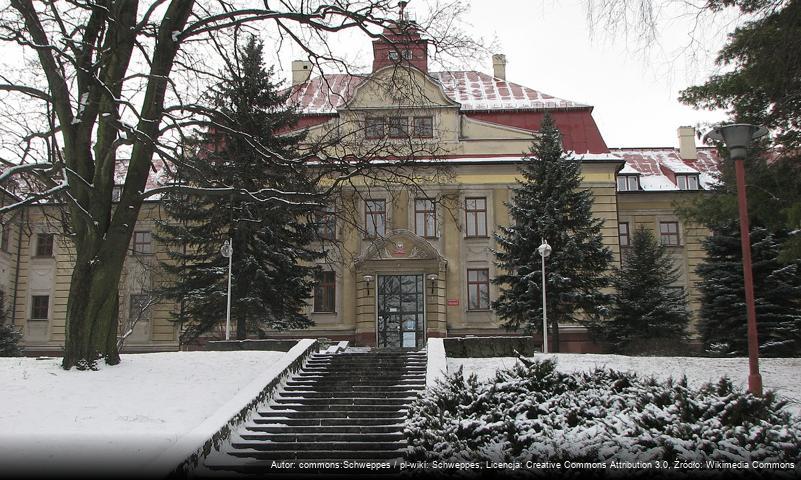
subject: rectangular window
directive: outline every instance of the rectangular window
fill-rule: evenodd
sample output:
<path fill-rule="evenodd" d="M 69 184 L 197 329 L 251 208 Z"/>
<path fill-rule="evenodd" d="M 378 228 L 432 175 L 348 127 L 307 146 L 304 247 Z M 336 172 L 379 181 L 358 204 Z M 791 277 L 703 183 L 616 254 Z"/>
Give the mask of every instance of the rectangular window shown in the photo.
<path fill-rule="evenodd" d="M 662 245 L 671 246 L 675 246 L 679 245 L 679 241 L 678 222 L 660 222 L 660 240 Z"/>
<path fill-rule="evenodd" d="M 429 116 L 424 117 L 414 117 L 413 122 L 413 131 L 415 137 L 424 138 L 433 138 L 433 118 Z"/>
<path fill-rule="evenodd" d="M 35 254 L 38 257 L 52 257 L 53 253 L 54 235 L 45 233 L 38 233 L 37 236 Z"/>
<path fill-rule="evenodd" d="M 152 246 L 151 231 L 135 231 L 133 237 L 133 247 L 132 251 L 133 255 L 147 255 L 152 253 Z"/>
<path fill-rule="evenodd" d="M 324 240 L 336 240 L 336 216 L 335 208 L 332 206 L 328 206 L 315 213 L 315 221 L 318 237 Z"/>
<path fill-rule="evenodd" d="M 489 310 L 489 276 L 488 269 L 467 269 L 468 280 L 467 284 L 468 290 L 468 310 Z"/>
<path fill-rule="evenodd" d="M 619 245 L 622 247 L 628 246 L 630 245 L 629 223 L 625 222 L 619 222 Z"/>
<path fill-rule="evenodd" d="M 149 309 L 150 296 L 145 294 L 134 294 L 130 296 L 129 312 L 128 321 L 131 322 L 137 321 L 137 323 L 146 322 L 150 321 Z"/>
<path fill-rule="evenodd" d="M 434 203 L 432 200 L 424 199 L 415 199 L 415 223 L 416 233 L 420 236 L 426 238 L 437 238 L 436 223 L 436 208 Z"/>
<path fill-rule="evenodd" d="M 698 190 L 698 177 L 695 175 L 676 175 L 677 185 L 680 190 Z"/>
<path fill-rule="evenodd" d="M 639 191 L 639 179 L 638 175 L 619 175 L 617 178 L 617 187 L 618 191 Z"/>
<path fill-rule="evenodd" d="M 47 320 L 49 317 L 49 295 L 33 295 L 31 298 L 31 320 Z"/>
<path fill-rule="evenodd" d="M 386 226 L 386 200 L 366 200 L 365 205 L 365 224 L 368 238 L 372 238 L 385 235 Z"/>
<path fill-rule="evenodd" d="M 316 279 L 317 283 L 314 288 L 314 312 L 323 313 L 328 313 L 335 312 L 335 303 L 336 279 L 334 271 L 321 271 L 316 273 Z"/>
<path fill-rule="evenodd" d="M 2 225 L 2 232 L 0 235 L 0 249 L 4 252 L 9 252 L 10 245 L 10 241 L 11 225 Z"/>
<path fill-rule="evenodd" d="M 365 130 L 365 134 L 366 138 L 371 139 L 378 139 L 384 137 L 384 118 L 380 117 L 367 117 L 366 120 Z"/>
<path fill-rule="evenodd" d="M 391 117 L 387 119 L 388 129 L 388 136 L 391 138 L 404 138 L 408 136 L 408 117 Z"/>
<path fill-rule="evenodd" d="M 483 197 L 479 198 L 465 198 L 466 225 L 466 237 L 487 237 L 487 217 L 486 198 Z"/>

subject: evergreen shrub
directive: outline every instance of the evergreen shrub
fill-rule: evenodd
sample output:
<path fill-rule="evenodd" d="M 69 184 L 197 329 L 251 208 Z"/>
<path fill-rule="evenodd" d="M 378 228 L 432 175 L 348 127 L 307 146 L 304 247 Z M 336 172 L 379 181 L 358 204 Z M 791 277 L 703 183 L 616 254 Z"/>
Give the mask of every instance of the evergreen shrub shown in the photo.
<path fill-rule="evenodd" d="M 449 375 L 411 405 L 405 429 L 409 460 L 420 461 L 524 462 L 529 460 L 540 461 L 622 462 L 653 461 L 744 462 L 801 462 L 801 421 L 784 409 L 785 403 L 771 391 L 759 398 L 734 387 L 728 378 L 697 388 L 688 387 L 687 379 L 660 381 L 631 373 L 599 368 L 592 372 L 558 373 L 552 360 L 518 363 L 510 369 L 500 370 L 492 381 L 480 382 L 474 374 L 464 378 L 462 370 Z"/>
<path fill-rule="evenodd" d="M 10 357 L 21 356 L 23 355 L 23 351 L 19 344 L 22 337 L 22 335 L 13 325 L 0 324 L 0 357 Z"/>

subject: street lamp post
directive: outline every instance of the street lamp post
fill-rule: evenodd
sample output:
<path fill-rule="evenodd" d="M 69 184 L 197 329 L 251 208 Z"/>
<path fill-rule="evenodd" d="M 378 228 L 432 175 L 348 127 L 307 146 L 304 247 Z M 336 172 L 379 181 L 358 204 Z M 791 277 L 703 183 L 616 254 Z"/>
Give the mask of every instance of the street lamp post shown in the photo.
<path fill-rule="evenodd" d="M 232 266 L 233 248 L 231 240 L 226 240 L 220 250 L 222 255 L 229 260 L 228 265 L 228 277 L 227 298 L 226 321 L 225 337 L 227 341 L 230 339 L 230 324 L 231 302 Z"/>
<path fill-rule="evenodd" d="M 537 249 L 542 259 L 542 298 L 543 320 L 543 353 L 548 353 L 547 338 L 547 323 L 546 300 L 546 288 L 545 265 L 545 259 L 552 253 L 552 249 L 545 239 L 542 239 L 542 244 Z"/>
<path fill-rule="evenodd" d="M 750 233 L 747 204 L 744 162 L 747 155 L 747 150 L 753 141 L 769 133 L 766 128 L 748 124 L 732 124 L 718 127 L 705 135 L 706 139 L 722 142 L 726 145 L 735 164 L 741 239 L 742 256 L 747 315 L 748 346 L 749 356 L 749 375 L 748 379 L 749 391 L 755 395 L 762 396 L 762 379 L 759 372 L 758 359 L 758 335 L 756 319 L 752 269 Z"/>

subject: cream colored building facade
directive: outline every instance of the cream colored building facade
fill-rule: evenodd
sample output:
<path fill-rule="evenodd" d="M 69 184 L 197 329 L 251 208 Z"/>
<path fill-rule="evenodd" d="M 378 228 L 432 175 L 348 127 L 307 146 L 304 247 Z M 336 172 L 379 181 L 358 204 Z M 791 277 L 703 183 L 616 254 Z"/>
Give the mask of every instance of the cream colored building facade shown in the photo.
<path fill-rule="evenodd" d="M 413 185 L 386 177 L 380 182 L 357 177 L 330 209 L 338 213 L 350 212 L 325 222 L 327 239 L 320 244 L 330 255 L 320 263 L 324 273 L 306 311 L 316 325 L 307 331 L 275 332 L 276 337 L 323 337 L 367 346 L 420 348 L 429 337 L 506 334 L 490 305 L 499 292 L 490 280 L 496 275 L 493 232 L 510 221 L 507 209 L 523 155 L 535 141 L 544 112 L 550 112 L 563 135 L 564 146 L 581 163 L 583 186 L 594 193 L 593 214 L 603 221 L 603 239 L 618 265 L 629 236 L 640 224 L 652 228 L 669 249 L 682 273 L 678 286 L 688 291 L 693 312 L 699 308 L 694 269 L 704 256 L 700 241 L 708 234 L 703 228 L 682 223 L 674 211 L 674 202 L 688 196 L 705 194 L 716 170 L 715 152 L 696 148 L 690 128 L 679 128 L 679 148 L 643 149 L 609 149 L 592 118 L 592 107 L 557 98 L 505 80 L 505 58 L 495 55 L 492 75 L 479 72 L 428 72 L 425 40 L 406 37 L 393 48 L 377 40 L 373 72 L 362 75 L 308 76 L 308 65 L 295 62 L 291 101 L 302 113 L 300 127 L 309 129 L 309 141 L 337 135 L 342 141 L 329 148 L 328 154 L 372 156 L 380 163 L 414 156 Z M 30 207 L 4 225 L 10 236 L 0 254 L 0 287 L 11 313 L 8 320 L 21 328 L 29 352 L 59 352 L 64 342 L 66 304 L 72 265 L 69 241 L 47 217 L 47 207 Z M 175 304 L 152 301 L 148 294 L 162 278 L 157 263 L 166 257 L 163 246 L 153 239 L 154 221 L 164 215 L 157 200 L 146 204 L 137 223 L 120 289 L 121 334 L 131 331 L 125 343 L 128 352 L 178 349 L 179 328 L 168 320 Z M 561 351 L 599 351 L 581 326 L 564 325 L 561 330 Z M 132 330 L 129 320 L 139 318 Z"/>

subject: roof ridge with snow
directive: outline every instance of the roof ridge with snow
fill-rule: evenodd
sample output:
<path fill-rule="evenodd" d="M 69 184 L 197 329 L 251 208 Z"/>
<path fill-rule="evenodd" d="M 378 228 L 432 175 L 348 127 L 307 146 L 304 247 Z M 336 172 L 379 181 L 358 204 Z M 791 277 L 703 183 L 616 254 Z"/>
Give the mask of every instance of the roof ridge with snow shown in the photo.
<path fill-rule="evenodd" d="M 495 77 L 485 73 L 473 70 L 458 70 L 454 71 L 428 72 L 428 76 L 440 84 L 448 97 L 461 104 L 461 111 L 533 110 L 537 111 L 553 109 L 588 109 L 592 106 L 556 97 L 522 85 Z M 368 78 L 370 74 L 328 73 L 311 78 L 302 84 L 292 86 L 289 102 L 297 106 L 301 114 L 333 114 L 350 100 L 356 88 Z"/>

